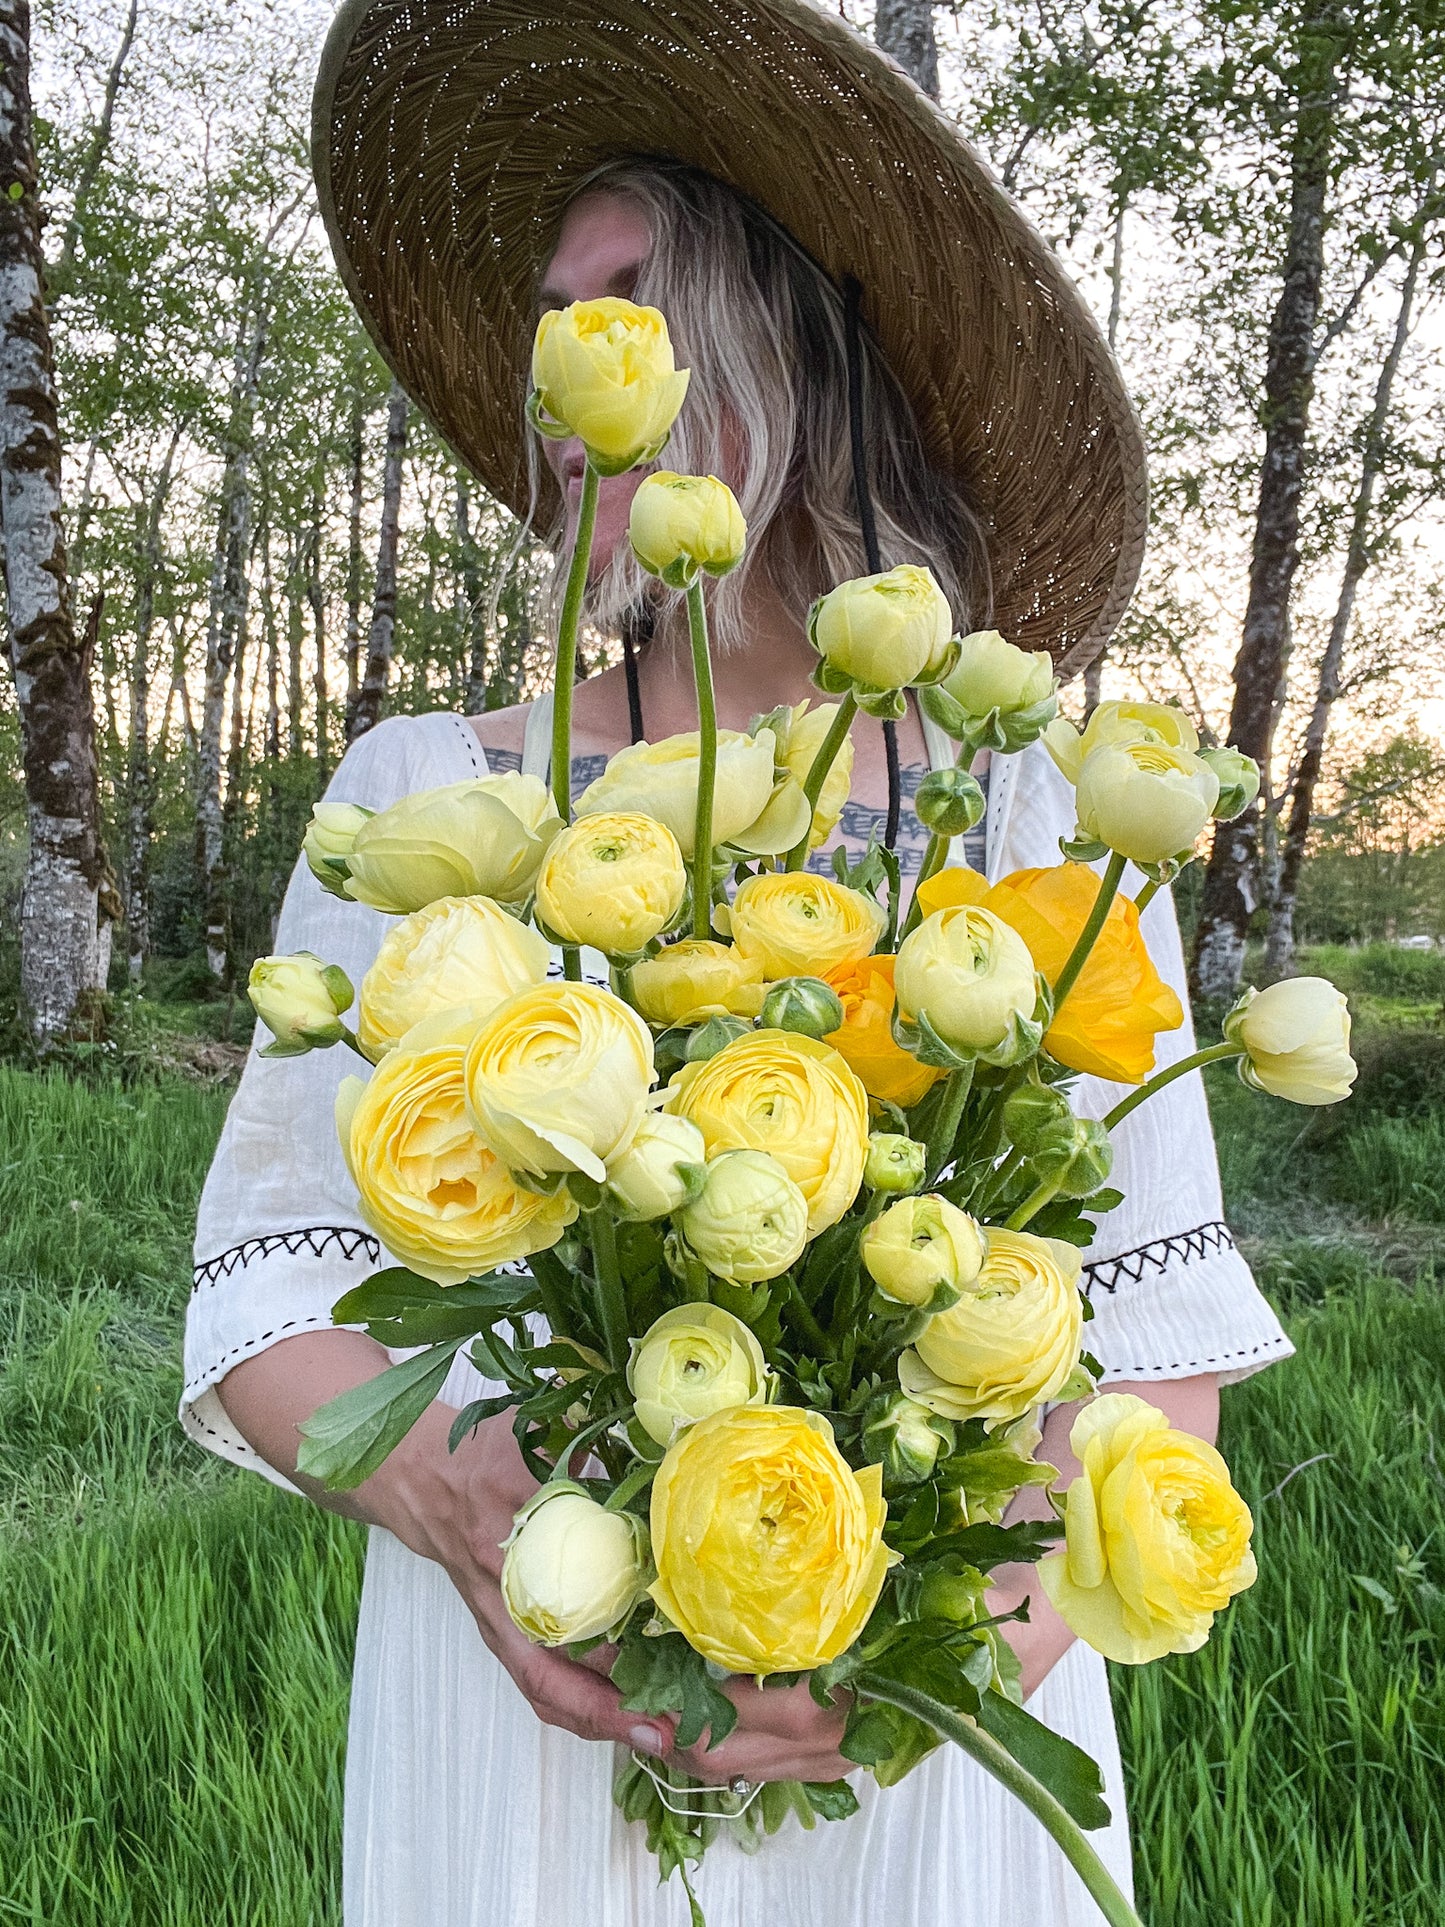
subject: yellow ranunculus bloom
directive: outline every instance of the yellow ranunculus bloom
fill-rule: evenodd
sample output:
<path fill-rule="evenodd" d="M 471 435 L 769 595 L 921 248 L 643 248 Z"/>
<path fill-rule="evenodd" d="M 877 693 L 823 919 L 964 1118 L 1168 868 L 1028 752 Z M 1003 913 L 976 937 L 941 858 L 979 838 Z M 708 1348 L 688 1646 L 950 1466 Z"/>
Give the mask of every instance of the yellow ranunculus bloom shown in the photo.
<path fill-rule="evenodd" d="M 1068 1068 L 1114 1081 L 1139 1083 L 1153 1071 L 1156 1034 L 1180 1028 L 1184 1014 L 1179 998 L 1156 972 L 1140 931 L 1138 910 L 1128 896 L 1116 895 L 1094 949 L 1042 1043 L 1045 1050 Z M 964 867 L 949 867 L 920 886 L 919 895 L 926 915 L 961 903 L 974 903 L 996 914 L 1025 940 L 1038 970 L 1051 985 L 1057 981 L 1098 895 L 1100 880 L 1094 871 L 1076 863 L 1016 872 L 990 887 L 980 875 Z"/>
<path fill-rule="evenodd" d="M 500 1006 L 472 1040 L 465 1058 L 467 1108 L 479 1135 L 511 1169 L 537 1175 L 578 1170 L 602 1183 L 607 1161 L 627 1149 L 645 1112 L 654 1070 L 651 1035 L 641 1017 L 608 990 L 584 983 L 550 982 L 519 994 Z"/>
<path fill-rule="evenodd" d="M 388 933 L 361 985 L 358 1018 L 358 1042 L 374 1060 L 395 1046 L 414 1025 L 443 1011 L 471 1005 L 479 1020 L 512 994 L 546 979 L 550 948 L 540 935 L 486 897 L 445 897 L 412 914 Z"/>
<path fill-rule="evenodd" d="M 680 1426 L 692 1424 L 723 1410 L 766 1402 L 770 1380 L 763 1350 L 753 1332 L 730 1312 L 705 1302 L 682 1305 L 660 1316 L 633 1346 L 627 1376 L 640 1426 L 657 1443 L 667 1447 Z"/>
<path fill-rule="evenodd" d="M 952 616 L 945 596 L 928 568 L 906 563 L 884 573 L 843 582 L 813 605 L 808 624 L 810 640 L 831 671 L 849 679 L 863 690 L 893 690 L 936 675 L 945 667 L 952 648 Z"/>
<path fill-rule="evenodd" d="M 984 1242 L 976 1221 L 940 1195 L 926 1194 L 904 1198 L 884 1211 L 865 1231 L 860 1242 L 860 1256 L 870 1277 L 884 1296 L 911 1307 L 928 1306 L 942 1291 L 954 1294 L 975 1282 L 984 1262 Z"/>
<path fill-rule="evenodd" d="M 591 945 L 611 956 L 639 952 L 671 923 L 682 902 L 688 877 L 677 840 L 662 822 L 639 812 L 619 811 L 583 816 L 552 840 L 537 880 L 536 910 L 540 921 L 565 942 Z"/>
<path fill-rule="evenodd" d="M 551 1647 L 597 1637 L 617 1627 L 645 1595 L 648 1568 L 645 1527 L 628 1511 L 609 1511 L 583 1489 L 569 1482 L 548 1483 L 517 1515 L 506 1548 L 499 1584 L 510 1618 L 531 1642 Z"/>
<path fill-rule="evenodd" d="M 649 1591 L 657 1606 L 703 1656 L 732 1672 L 757 1675 L 810 1670 L 838 1657 L 857 1639 L 876 1604 L 895 1556 L 883 1544 L 882 1468 L 872 1464 L 856 1474 L 838 1452 L 828 1421 L 817 1413 L 789 1407 L 741 1407 L 716 1414 L 685 1430 L 669 1448 L 651 1490 L 651 1532 L 658 1577 Z"/>
<path fill-rule="evenodd" d="M 561 826 L 551 794 L 536 776 L 508 772 L 410 795 L 368 819 L 356 833 L 349 858 L 348 895 L 385 913 L 405 915 L 447 896 L 484 895 L 506 903 L 519 903 L 530 893 L 546 847 Z"/>
<path fill-rule="evenodd" d="M 971 1281 L 963 1282 L 958 1302 L 931 1318 L 911 1351 L 901 1354 L 898 1367 L 903 1390 L 942 1416 L 959 1420 L 981 1417 L 993 1425 L 1022 1417 L 1031 1408 L 1058 1397 L 1078 1365 L 1082 1338 L 1081 1259 L 1077 1247 L 1031 1234 L 988 1227 L 983 1265 Z"/>
<path fill-rule="evenodd" d="M 1154 863 L 1187 853 L 1210 819 L 1219 793 L 1219 777 L 1197 754 L 1154 742 L 1133 742 L 1104 746 L 1085 758 L 1077 782 L 1078 837 L 1103 843 L 1111 850 L 1138 863 Z"/>
<path fill-rule="evenodd" d="M 761 1029 L 737 1039 L 704 1063 L 685 1064 L 671 1081 L 666 1108 L 691 1120 L 702 1131 L 709 1157 L 727 1149 L 763 1150 L 776 1158 L 801 1191 L 808 1206 L 808 1233 L 813 1237 L 843 1216 L 859 1190 L 868 1144 L 868 1100 L 864 1087 L 840 1056 L 827 1045 L 799 1034 Z"/>
<path fill-rule="evenodd" d="M 464 1104 L 462 1049 L 449 1047 L 392 1050 L 368 1080 L 345 1078 L 337 1094 L 336 1115 L 343 1153 L 359 1194 L 360 1212 L 392 1255 L 415 1271 L 443 1285 L 455 1284 L 556 1244 L 577 1210 L 564 1188 L 551 1198 L 523 1189 L 473 1131 Z"/>
<path fill-rule="evenodd" d="M 886 922 L 885 913 L 873 898 L 824 876 L 799 871 L 766 873 L 747 879 L 737 891 L 731 914 L 732 939 L 744 955 L 759 960 L 769 980 L 792 976 L 823 976 L 870 953 Z"/>
<path fill-rule="evenodd" d="M 537 425 L 546 432 L 576 435 L 602 473 L 619 473 L 653 458 L 664 444 L 685 398 L 689 371 L 677 371 L 666 322 L 660 311 L 619 298 L 603 297 L 544 313 L 537 327 L 532 358 L 532 381 L 542 415 Z"/>
<path fill-rule="evenodd" d="M 1110 701 L 1097 705 L 1082 733 L 1065 718 L 1058 718 L 1045 730 L 1042 740 L 1056 764 L 1070 782 L 1076 784 L 1085 759 L 1099 748 L 1134 742 L 1154 742 L 1191 754 L 1199 749 L 1198 732 L 1186 712 L 1176 706 L 1142 701 Z"/>
<path fill-rule="evenodd" d="M 1119 1663 L 1137 1664 L 1198 1649 L 1209 1636 L 1214 1614 L 1255 1581 L 1256 1569 L 1250 1546 L 1252 1514 L 1232 1486 L 1227 1465 L 1216 1450 L 1201 1439 L 1172 1428 L 1161 1411 L 1131 1394 L 1105 1394 L 1086 1405 L 1073 1425 L 1070 1442 L 1083 1470 L 1066 1492 L 1066 1548 L 1039 1561 L 1039 1577 L 1045 1593 L 1072 1631 L 1098 1652 Z"/>
<path fill-rule="evenodd" d="M 1047 651 L 1025 651 L 1011 644 L 996 630 L 969 633 L 961 639 L 959 660 L 942 685 L 971 717 L 984 717 L 994 710 L 1006 713 L 1031 708 L 1047 700 L 1055 688 L 1052 660 Z"/>
<path fill-rule="evenodd" d="M 804 783 L 816 755 L 836 717 L 838 705 L 827 704 L 811 706 L 805 701 L 794 706 L 781 759 L 784 766 L 800 785 Z M 851 734 L 845 737 L 831 765 L 816 804 L 808 846 L 813 849 L 820 847 L 834 831 L 850 793 L 856 751 Z"/>
<path fill-rule="evenodd" d="M 576 799 L 575 814 L 580 817 L 606 812 L 638 812 L 654 817 L 672 832 L 686 861 L 694 854 L 700 738 L 695 730 L 652 743 L 634 743 L 611 757 L 602 774 Z M 755 738 L 736 731 L 719 730 L 712 834 L 715 846 L 727 843 L 750 828 L 770 805 L 774 786 L 774 737 L 766 728 Z"/>
<path fill-rule="evenodd" d="M 1327 979 L 1307 977 L 1283 980 L 1261 991 L 1247 990 L 1226 1019 L 1223 1033 L 1229 1042 L 1243 1046 L 1247 1054 L 1240 1068 L 1246 1083 L 1297 1104 L 1320 1106 L 1340 1102 L 1349 1095 L 1358 1070 L 1350 1052 L 1350 1017 L 1347 1000 Z"/>
<path fill-rule="evenodd" d="M 637 1005 L 649 1022 L 659 1027 L 697 1023 L 718 1015 L 757 1016 L 764 997 L 764 972 L 760 960 L 748 958 L 731 946 L 710 940 L 687 940 L 667 946 L 655 957 L 633 967 L 630 986 Z"/>
<path fill-rule="evenodd" d="M 893 972 L 899 1010 L 910 1020 L 924 1015 L 939 1037 L 959 1052 L 989 1052 L 1007 1039 L 1017 1019 L 1031 1019 L 1037 1000 L 1034 962 L 1022 938 L 991 911 L 966 904 L 930 914 L 901 944 Z"/>
<path fill-rule="evenodd" d="M 677 1167 L 683 1164 L 704 1164 L 706 1155 L 701 1133 L 684 1119 L 666 1113 L 648 1112 L 642 1119 L 627 1149 L 608 1164 L 608 1196 L 622 1218 L 635 1222 L 648 1222 L 675 1212 L 684 1202 L 688 1188 Z"/>
<path fill-rule="evenodd" d="M 723 1150 L 709 1161 L 702 1191 L 680 1212 L 679 1223 L 688 1245 L 713 1275 L 733 1284 L 754 1285 L 779 1277 L 801 1255 L 809 1236 L 808 1207 L 800 1189 L 777 1159 L 765 1152 L 749 1149 Z"/>
<path fill-rule="evenodd" d="M 638 487 L 630 508 L 629 537 L 633 552 L 645 570 L 668 581 L 672 587 L 683 588 L 700 570 L 717 577 L 729 572 L 742 560 L 747 526 L 732 491 L 715 476 L 686 476 L 663 470 L 648 475 Z"/>
<path fill-rule="evenodd" d="M 301 1054 L 313 1048 L 328 1047 L 341 1041 L 344 1030 L 340 1018 L 353 1002 L 354 991 L 349 979 L 338 966 L 328 965 L 310 952 L 256 958 L 249 974 L 247 995 L 260 1020 L 272 1031 L 276 1043 L 266 1047 L 271 1055 Z"/>
<path fill-rule="evenodd" d="M 908 1109 L 919 1102 L 945 1072 L 924 1064 L 896 1043 L 891 1029 L 896 1000 L 894 986 L 895 956 L 875 953 L 827 972 L 826 980 L 842 1002 L 844 1013 L 843 1027 L 825 1037 L 857 1074 L 871 1097 Z"/>

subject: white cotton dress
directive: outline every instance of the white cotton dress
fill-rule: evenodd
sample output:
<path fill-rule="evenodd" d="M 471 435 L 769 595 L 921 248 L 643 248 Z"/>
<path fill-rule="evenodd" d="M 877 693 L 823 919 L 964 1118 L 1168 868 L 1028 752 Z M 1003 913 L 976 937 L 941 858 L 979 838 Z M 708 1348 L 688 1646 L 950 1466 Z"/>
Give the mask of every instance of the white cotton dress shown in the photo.
<path fill-rule="evenodd" d="M 615 1751 L 542 1725 L 486 1646 L 443 1572 L 378 1528 L 371 1531 L 354 1669 L 345 1793 L 344 1908 L 346 1927 L 685 1927 L 688 1913 L 678 1881 L 660 1888 L 641 1831 L 624 1822 L 610 1801 Z M 332 1302 L 389 1259 L 364 1224 L 336 1142 L 331 1105 L 350 1053 L 338 1050 L 283 1061 L 250 1056 L 201 1199 L 180 1419 L 197 1443 L 284 1485 L 229 1425 L 216 1390 L 233 1364 L 297 1333 L 329 1326 Z M 710 1927 L 1099 1927 L 1097 1907 L 1035 1820 L 956 1749 L 944 1746 L 899 1786 L 881 1794 L 863 1773 L 854 1776 L 862 1811 L 848 1822 L 786 1828 L 750 1856 L 724 1839 L 710 1850 L 696 1881 Z M 1095 1315 L 1088 1342 L 1112 1380 L 1162 1380 L 1209 1372 L 1236 1380 L 1292 1350 L 1225 1226 L 1203 1086 L 1195 1074 L 1131 1116 L 1116 1135 L 1115 1179 L 1126 1200 L 1102 1222 L 1086 1275 Z M 379 808 L 408 793 L 486 773 L 484 752 L 464 719 L 440 713 L 385 721 L 348 751 L 327 794 Z M 1124 1889 L 1132 1882 L 1124 1790 L 1103 1660 L 1077 1643 L 1031 1700 L 1031 1711 L 1100 1761 L 1114 1820 L 1093 1842 Z M 985 841 L 988 876 L 1058 862 L 1058 837 L 1073 830 L 1072 795 L 1039 747 L 993 765 Z M 280 916 L 277 951 L 312 950 L 360 981 L 391 919 L 329 898 L 299 864 Z M 1183 960 L 1168 893 L 1146 911 L 1144 926 L 1158 969 L 1183 994 Z M 477 1394 L 481 1380 L 459 1360 L 441 1394 L 453 1406 Z M 1079 1086 L 1079 1107 L 1102 1116 L 1119 1091 L 1088 1078 Z M 1189 1027 L 1159 1039 L 1161 1065 L 1193 1048 Z M 529 760 L 544 773 L 545 731 L 529 730 Z"/>

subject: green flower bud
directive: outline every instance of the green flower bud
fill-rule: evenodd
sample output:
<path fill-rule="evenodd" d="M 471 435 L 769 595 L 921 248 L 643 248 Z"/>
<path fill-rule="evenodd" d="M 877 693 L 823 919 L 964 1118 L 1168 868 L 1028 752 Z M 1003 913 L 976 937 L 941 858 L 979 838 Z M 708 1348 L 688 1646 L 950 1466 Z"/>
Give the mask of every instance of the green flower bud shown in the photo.
<path fill-rule="evenodd" d="M 1204 748 L 1197 753 L 1219 779 L 1219 796 L 1212 813 L 1216 820 L 1227 821 L 1237 817 L 1252 805 L 1259 793 L 1261 782 L 1259 767 L 1253 759 L 1233 748 Z"/>
<path fill-rule="evenodd" d="M 886 1484 L 898 1485 L 916 1484 L 931 1476 L 940 1455 L 947 1456 L 956 1442 L 953 1423 L 930 1412 L 925 1406 L 901 1393 L 880 1396 L 871 1402 L 864 1419 L 862 1446 L 868 1460 L 882 1465 Z"/>
<path fill-rule="evenodd" d="M 932 1566 L 923 1573 L 919 1590 L 916 1609 L 920 1618 L 942 1620 L 957 1625 L 971 1625 L 978 1614 L 986 1584 L 975 1571 L 951 1572 Z"/>
<path fill-rule="evenodd" d="M 844 1020 L 843 1006 L 835 991 L 820 978 L 797 976 L 780 980 L 773 985 L 762 1005 L 760 1021 L 763 1028 L 795 1032 L 820 1040 L 842 1027 Z"/>
<path fill-rule="evenodd" d="M 693 1032 L 686 1045 L 684 1056 L 686 1062 L 705 1062 L 738 1038 L 748 1033 L 753 1027 L 747 1020 L 728 1016 L 714 1016 Z"/>
<path fill-rule="evenodd" d="M 350 1006 L 355 995 L 349 979 L 338 966 L 328 965 L 308 951 L 289 955 L 262 957 L 254 962 L 248 982 L 248 997 L 261 1021 L 273 1032 L 274 1041 L 261 1053 L 270 1056 L 302 1054 L 314 1048 L 325 1048 L 339 1043 L 346 1032 L 339 1018 Z"/>
<path fill-rule="evenodd" d="M 981 785 L 966 771 L 957 767 L 934 770 L 922 779 L 915 797 L 915 811 L 920 822 L 933 833 L 950 836 L 964 835 L 984 817 L 986 801 Z"/>
<path fill-rule="evenodd" d="M 1108 1132 L 1100 1122 L 1082 1118 L 1073 1118 L 1067 1141 L 1053 1142 L 1030 1159 L 1031 1166 L 1042 1182 L 1056 1184 L 1056 1195 L 1066 1198 L 1087 1196 L 1106 1183 L 1112 1167 L 1113 1151 Z"/>
<path fill-rule="evenodd" d="M 878 1132 L 870 1136 L 864 1171 L 864 1185 L 878 1192 L 904 1194 L 917 1190 L 923 1181 L 926 1168 L 926 1146 L 904 1135 Z"/>
<path fill-rule="evenodd" d="M 1010 1142 L 1031 1158 L 1051 1146 L 1069 1142 L 1073 1116 L 1065 1096 L 1055 1088 L 1033 1083 L 1026 1083 L 1010 1094 L 1003 1108 L 1003 1126 Z"/>

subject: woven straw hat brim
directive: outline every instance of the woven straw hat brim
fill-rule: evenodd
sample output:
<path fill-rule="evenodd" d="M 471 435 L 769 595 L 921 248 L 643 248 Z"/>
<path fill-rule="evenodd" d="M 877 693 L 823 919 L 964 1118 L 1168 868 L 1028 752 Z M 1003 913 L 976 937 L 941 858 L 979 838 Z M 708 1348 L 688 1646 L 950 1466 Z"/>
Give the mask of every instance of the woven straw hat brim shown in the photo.
<path fill-rule="evenodd" d="M 667 156 L 703 169 L 759 202 L 834 278 L 858 277 L 865 316 L 914 405 L 933 459 L 957 476 L 984 525 L 991 564 L 994 624 L 1020 646 L 1049 649 L 1063 672 L 1091 661 L 1120 619 L 1140 571 L 1146 523 L 1145 463 L 1140 429 L 1107 343 L 1061 263 L 940 111 L 902 72 L 837 18 L 799 0 L 347 0 L 327 35 L 313 105 L 314 162 L 323 214 L 342 275 L 374 341 L 407 392 L 486 487 L 521 514 L 529 505 L 523 415 L 538 280 L 568 196 L 597 166 L 621 156 Z"/>

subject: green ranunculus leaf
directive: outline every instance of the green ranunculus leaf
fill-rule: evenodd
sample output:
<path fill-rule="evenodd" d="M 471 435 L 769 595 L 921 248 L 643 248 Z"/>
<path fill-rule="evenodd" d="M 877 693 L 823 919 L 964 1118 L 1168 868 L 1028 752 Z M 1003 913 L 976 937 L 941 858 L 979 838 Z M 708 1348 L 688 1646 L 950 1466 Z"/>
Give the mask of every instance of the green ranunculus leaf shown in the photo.
<path fill-rule="evenodd" d="M 625 1636 L 611 1671 L 611 1678 L 621 1693 L 624 1710 L 677 1715 L 676 1744 L 681 1747 L 693 1746 L 708 1730 L 710 1748 L 726 1738 L 737 1721 L 737 1709 L 710 1679 L 704 1658 L 678 1633 L 651 1636 L 630 1633 Z"/>
<path fill-rule="evenodd" d="M 953 1554 L 984 1573 L 1003 1564 L 1035 1562 L 1050 1550 L 1064 1529 L 1059 1522 L 1024 1520 L 1008 1528 L 982 1521 L 941 1536 L 912 1556 L 920 1563 Z M 1018 1484 L 1027 1483 L 1021 1468 Z"/>
<path fill-rule="evenodd" d="M 851 1817 L 859 1810 L 859 1800 L 846 1779 L 825 1783 L 803 1783 L 803 1791 L 809 1806 L 821 1817 L 828 1820 L 841 1820 Z"/>
<path fill-rule="evenodd" d="M 536 1307 L 540 1301 L 529 1276 L 497 1273 L 454 1286 L 441 1286 L 402 1267 L 392 1267 L 374 1274 L 337 1301 L 332 1313 L 334 1324 L 365 1327 L 370 1335 L 389 1347 L 403 1348 L 474 1336 L 487 1330 L 501 1315 L 517 1316 Z"/>
<path fill-rule="evenodd" d="M 1087 1753 L 997 1692 L 983 1693 L 976 1717 L 978 1724 L 1055 1797 L 1079 1826 L 1089 1831 L 1109 1825 L 1111 1814 L 1103 1796 L 1103 1779 L 1098 1765 Z"/>
<path fill-rule="evenodd" d="M 517 1394 L 510 1393 L 474 1401 L 461 1409 L 451 1427 L 448 1441 L 449 1451 L 455 1452 L 466 1437 L 472 1433 L 483 1422 L 510 1408 L 517 1403 Z"/>
<path fill-rule="evenodd" d="M 302 1437 L 297 1463 L 299 1472 L 335 1490 L 350 1490 L 364 1482 L 410 1430 L 438 1393 L 463 1338 L 458 1336 L 406 1360 L 327 1402 L 298 1428 Z"/>

